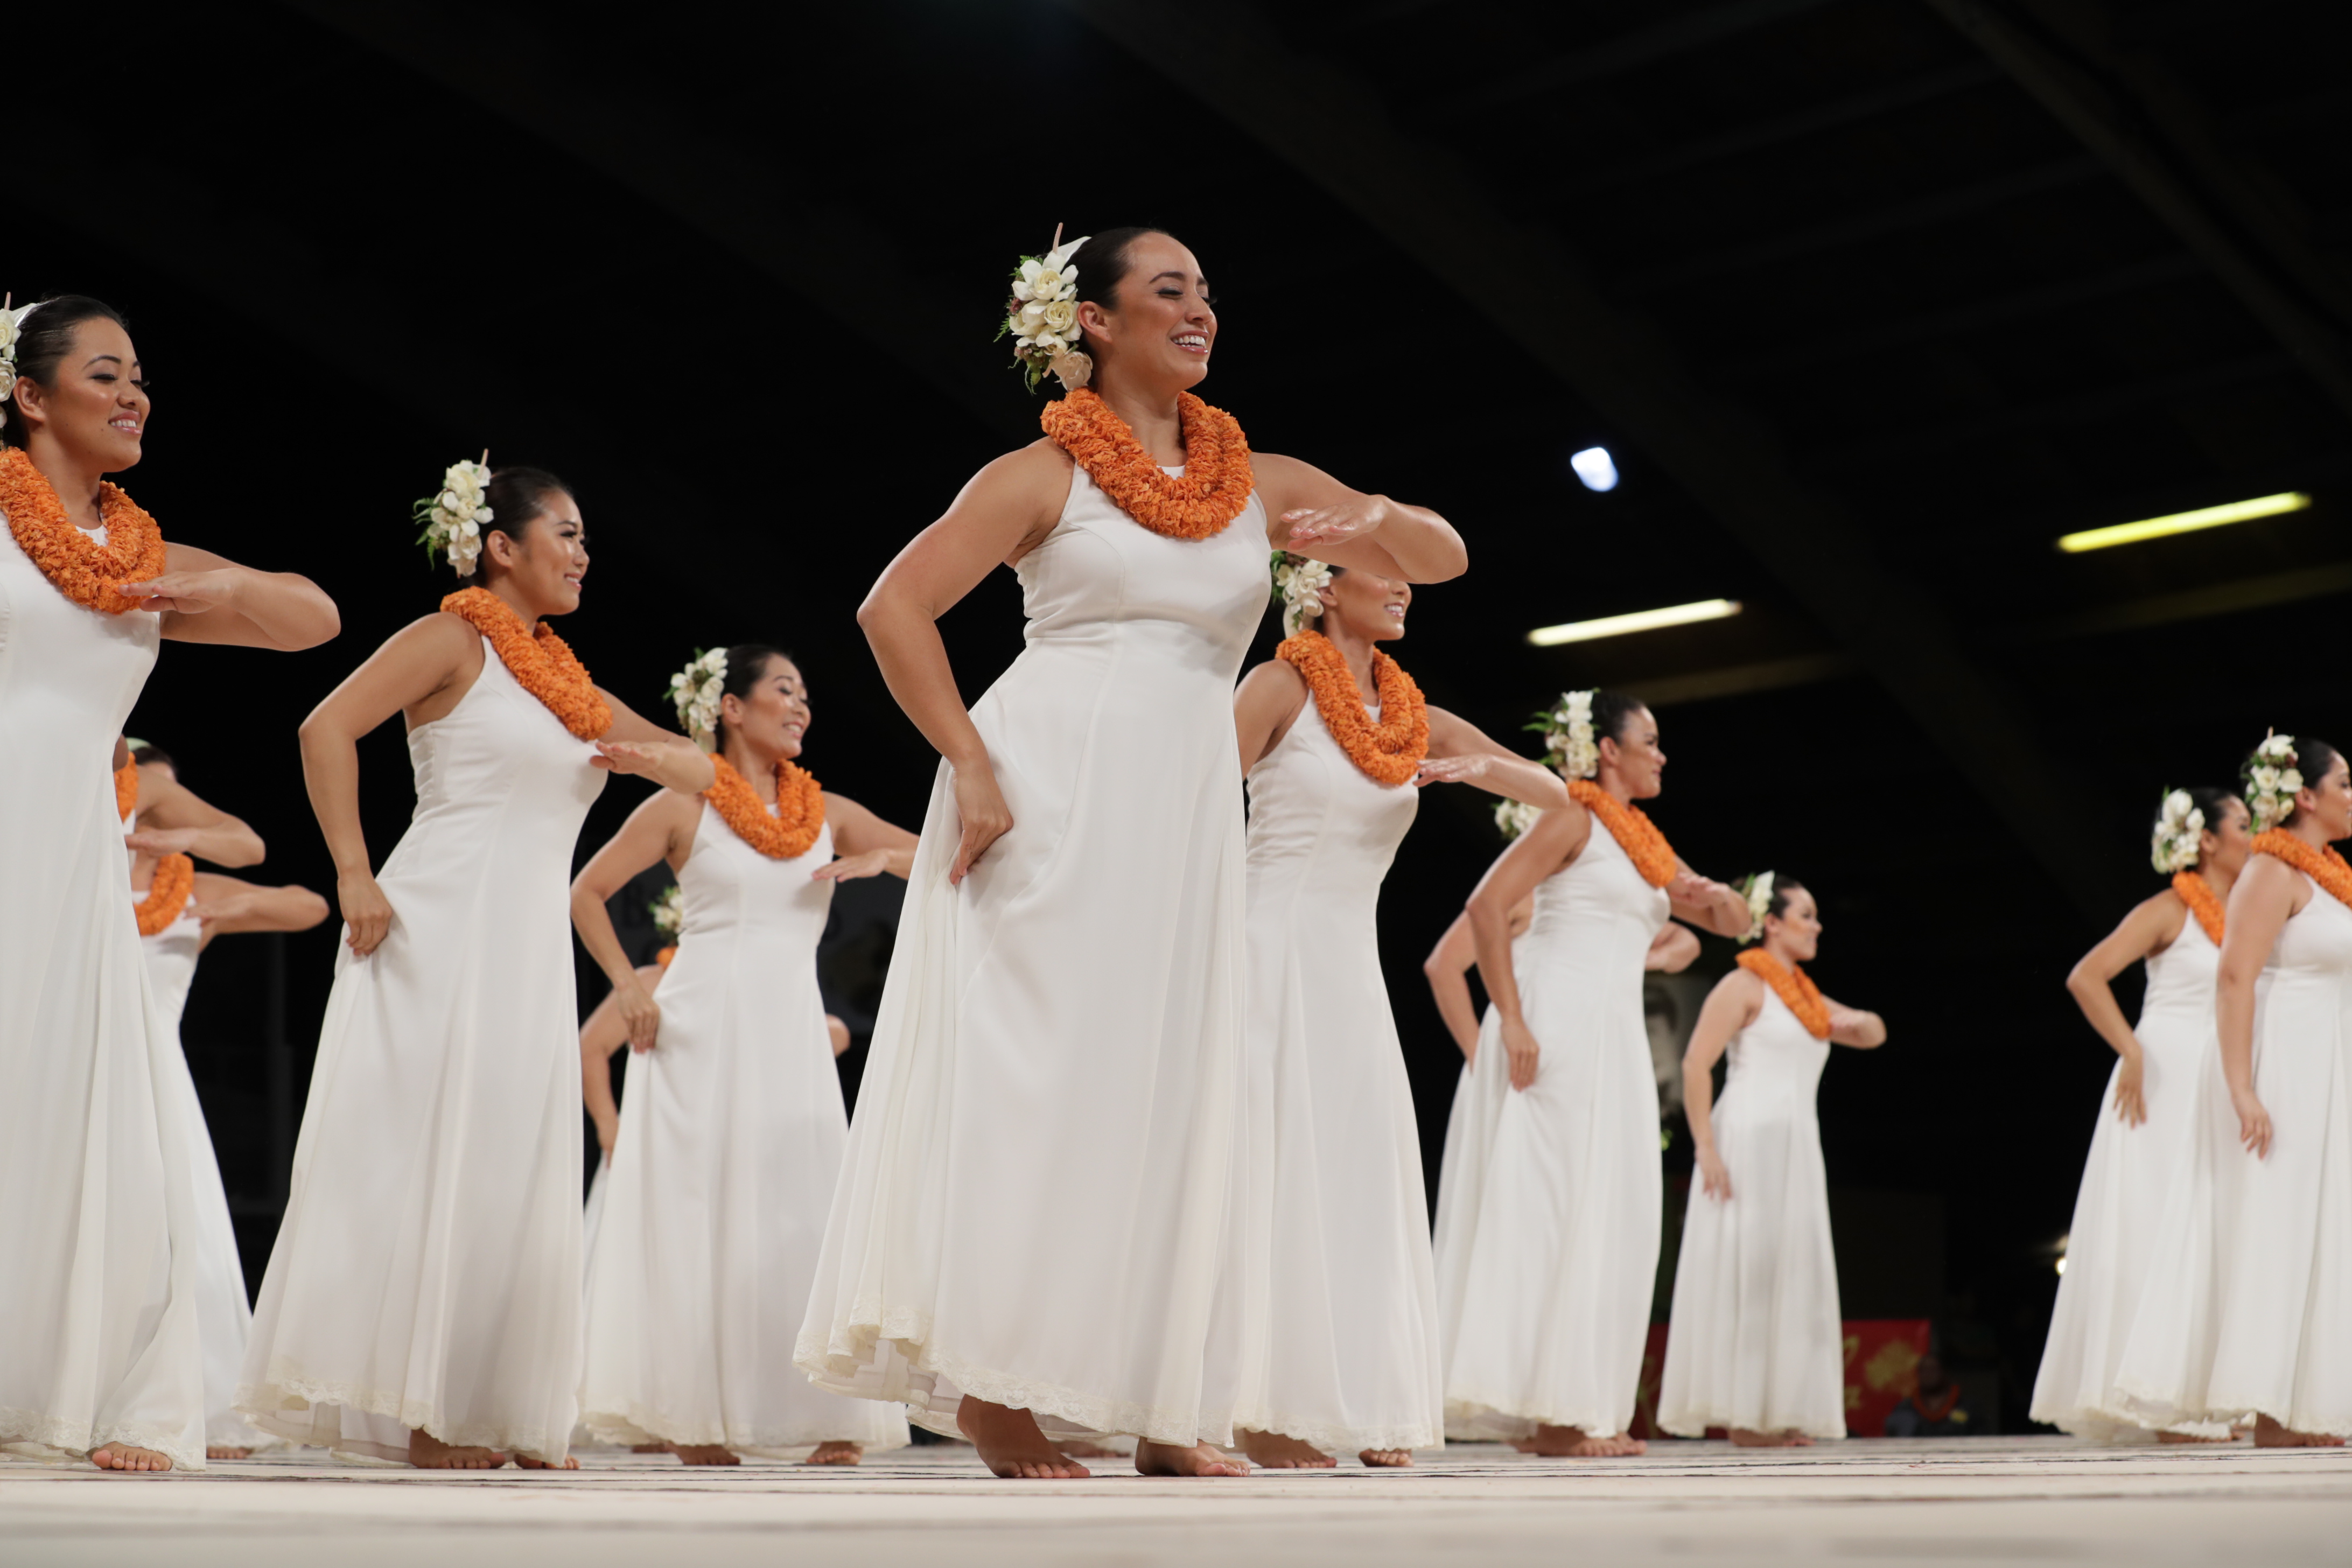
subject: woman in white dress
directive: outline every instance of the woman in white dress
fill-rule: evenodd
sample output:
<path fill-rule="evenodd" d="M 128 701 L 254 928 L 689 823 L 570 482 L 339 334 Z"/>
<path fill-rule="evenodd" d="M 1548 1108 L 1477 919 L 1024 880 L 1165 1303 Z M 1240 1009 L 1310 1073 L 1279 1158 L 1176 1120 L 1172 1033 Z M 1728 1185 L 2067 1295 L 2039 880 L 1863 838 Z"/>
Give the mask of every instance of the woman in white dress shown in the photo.
<path fill-rule="evenodd" d="M 2157 1231 L 2172 1184 L 2193 1163 L 2199 1123 L 2199 1079 L 2217 1056 L 2215 990 L 2228 900 L 2252 849 L 2246 805 L 2224 789 L 2168 792 L 2160 806 L 2152 846 L 2154 867 L 2171 875 L 2171 886 L 2137 905 L 2068 975 L 2068 990 L 2117 1058 L 2097 1119 L 2065 1247 L 2065 1261 L 2031 1409 L 2032 1418 L 2104 1443 L 2227 1436 L 2226 1427 L 2153 1435 L 2135 1419 L 2115 1380 L 2158 1247 Z M 2146 990 L 2137 1027 L 2128 1024 L 2110 988 L 2114 977 L 2135 961 L 2146 964 Z"/>
<path fill-rule="evenodd" d="M 314 710 L 300 730 L 306 781 L 334 863 L 346 935 L 321 1031 L 284 1216 L 262 1285 L 236 1404 L 263 1429 L 290 1440 L 427 1468 L 564 1467 L 580 1386 L 582 1228 L 575 994 L 565 900 L 577 831 L 608 770 L 639 773 L 688 794 L 712 782 L 709 760 L 600 690 L 543 619 L 576 610 L 588 559 L 578 503 L 553 477 L 525 468 L 488 474 L 467 463 L 451 470 L 428 536 L 479 582 L 395 634 Z M 358 740 L 397 712 L 404 716 L 418 800 L 411 825 L 375 874 L 358 814 Z"/>
<path fill-rule="evenodd" d="M 1443 1444 L 1442 1385 L 1428 1213 L 1414 1105 L 1380 963 L 1376 922 L 1380 887 L 1427 784 L 1463 780 L 1537 807 L 1566 804 L 1562 783 L 1542 765 L 1513 755 L 1463 720 L 1424 702 L 1410 678 L 1376 645 L 1402 637 L 1413 590 L 1402 580 L 1278 556 L 1287 640 L 1242 680 L 1234 702 L 1248 793 L 1249 1068 L 1272 1137 L 1255 1146 L 1266 1173 L 1253 1184 L 1267 1221 L 1264 1313 L 1266 1375 L 1261 1425 L 1240 1435 L 1248 1458 L 1269 1468 L 1324 1467 L 1350 1450 L 1369 1468 L 1411 1465 L 1412 1449 Z"/>
<path fill-rule="evenodd" d="M 2248 760 L 2243 797 L 2259 831 L 2229 901 L 2215 988 L 2219 1049 L 2200 1080 L 2200 1124 L 2193 1159 L 2174 1183 L 2116 1383 L 2143 1426 L 2231 1425 L 2252 1412 L 2257 1447 L 2336 1447 L 2352 1435 L 2352 868 L 2330 845 L 2352 836 L 2352 774 L 2338 749 L 2310 737 L 2273 736 Z"/>
<path fill-rule="evenodd" d="M 1442 1171 L 1435 1235 L 1449 1437 L 1510 1441 L 1527 1452 L 1557 1457 L 1608 1457 L 1644 1451 L 1626 1432 L 1632 1420 L 1654 1289 L 1663 1201 L 1656 1084 L 1643 1008 L 1642 975 L 1658 931 L 1672 915 L 1726 936 L 1745 932 L 1751 918 L 1739 892 L 1694 874 L 1633 803 L 1657 795 L 1664 760 L 1655 718 L 1638 701 L 1606 691 L 1569 693 L 1550 716 L 1552 753 L 1569 782 L 1572 804 L 1541 815 L 1489 869 L 1468 902 L 1481 978 L 1492 1003 L 1487 1030 L 1458 1091 Z M 1534 921 L 1514 947 L 1509 910 L 1532 893 Z"/>
<path fill-rule="evenodd" d="M 1145 1473 L 1241 1474 L 1207 1443 L 1229 1439 L 1238 1390 L 1204 1384 L 1213 1327 L 1221 1276 L 1247 1265 L 1236 1135 L 1244 1009 L 1244 821 L 1231 706 L 1234 682 L 1262 609 L 1268 546 L 1306 550 L 1338 565 L 1423 583 L 1457 575 L 1467 557 L 1454 531 L 1434 513 L 1353 490 L 1297 460 L 1252 454 L 1236 423 L 1188 392 L 1205 375 L 1218 325 L 1198 262 L 1166 233 L 1120 229 L 1024 263 L 1011 324 L 1032 371 L 1093 382 L 1046 407 L 1047 437 L 992 462 L 885 573 L 859 613 L 892 693 L 943 759 L 922 833 L 798 1359 L 822 1386 L 914 1405 L 917 1419 L 961 1430 L 999 1476 L 1083 1477 L 1044 1432 L 1133 1434 Z M 935 622 L 1002 562 L 1020 575 L 1028 619 L 1024 652 L 968 711 Z M 1052 1180 L 1055 1165 L 1088 1172 L 1082 1184 Z M 1244 1344 L 1220 1364 L 1245 1368 L 1255 1351 Z M 1086 293 L 1063 274 L 1075 252 Z"/>
<path fill-rule="evenodd" d="M 1754 947 L 1710 992 L 1684 1057 L 1685 1102 L 1700 1183 L 1688 1195 L 1660 1390 L 1658 1425 L 1668 1433 L 1696 1437 L 1718 1426 L 1745 1447 L 1802 1447 L 1845 1436 L 1843 1330 L 1816 1104 L 1819 1079 L 1833 1044 L 1871 1050 L 1884 1044 L 1887 1032 L 1878 1015 L 1842 1005 L 1820 994 L 1800 965 L 1816 958 L 1822 925 L 1813 895 L 1801 883 L 1766 872 L 1748 883 Z M 1712 1068 L 1728 1051 L 1729 1066 L 1722 1099 L 1714 1099 Z"/>
<path fill-rule="evenodd" d="M 142 809 L 140 828 L 126 840 L 134 851 L 131 873 L 145 966 L 156 1003 L 176 1039 L 199 958 L 215 937 L 238 932 L 306 931 L 324 922 L 331 911 L 323 897 L 299 886 L 270 887 L 195 868 L 192 855 L 208 847 L 208 838 L 249 839 L 257 851 L 261 842 L 242 822 L 212 809 L 178 782 L 171 758 L 144 742 L 131 743 L 141 795 L 165 797 L 156 814 L 168 818 L 207 816 L 220 819 L 221 826 L 181 827 L 156 826 Z M 206 1458 L 243 1458 L 268 1440 L 232 1407 L 251 1316 L 244 1270 L 216 1154 L 184 1053 L 168 1086 L 191 1130 L 189 1182 L 198 1221 L 197 1318 L 204 1362 Z"/>
<path fill-rule="evenodd" d="M 638 1049 L 612 1144 L 594 1258 L 587 1282 L 587 1349 L 582 1420 L 597 1439 L 620 1444 L 666 1443 L 685 1464 L 735 1464 L 740 1457 L 806 1457 L 812 1464 L 857 1464 L 864 1451 L 904 1446 L 908 1429 L 897 1407 L 814 1388 L 791 1360 L 846 1139 L 847 1119 L 817 980 L 815 955 L 835 881 L 911 869 L 917 837 L 818 784 L 798 763 L 812 715 L 807 688 L 796 664 L 773 647 L 742 644 L 698 659 L 677 681 L 681 722 L 717 754 L 718 781 L 700 799 L 665 793 L 644 804 L 574 880 L 572 911 L 583 942 L 614 984 L 612 1000 L 628 1040 Z M 633 877 L 666 859 L 679 879 L 685 922 L 656 1001 L 623 949 L 605 905 Z"/>
<path fill-rule="evenodd" d="M 147 985 L 125 873 L 122 819 L 109 776 L 121 727 L 165 639 L 294 650 L 327 640 L 338 627 L 333 603 L 304 578 L 256 572 L 163 537 L 153 520 L 102 476 L 137 465 L 150 408 L 139 359 L 119 314 L 95 300 L 65 297 L 0 315 L 0 1449 L 21 1456 L 86 1456 L 103 1469 L 203 1468 L 205 1405 L 197 1305 L 200 1217 L 186 1177 L 198 1137 L 172 1090 L 179 1048 Z"/>

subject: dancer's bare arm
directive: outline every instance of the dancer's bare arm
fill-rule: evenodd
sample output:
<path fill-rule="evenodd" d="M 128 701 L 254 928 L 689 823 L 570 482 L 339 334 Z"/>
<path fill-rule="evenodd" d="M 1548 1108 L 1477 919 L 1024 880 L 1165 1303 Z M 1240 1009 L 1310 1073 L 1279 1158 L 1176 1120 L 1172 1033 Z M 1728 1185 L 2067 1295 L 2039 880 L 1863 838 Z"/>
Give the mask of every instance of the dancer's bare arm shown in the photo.
<path fill-rule="evenodd" d="M 1066 503 L 1072 468 L 1068 457 L 1049 442 L 1040 442 L 992 461 L 971 479 L 944 515 L 911 541 L 885 570 L 856 613 L 887 683 L 904 712 L 951 767 L 961 836 L 948 879 L 958 885 L 988 847 L 1013 825 L 980 735 L 963 702 L 936 622 L 1000 563 L 1012 565 L 1052 533 Z"/>
<path fill-rule="evenodd" d="M 627 1029 L 616 1002 L 616 993 L 609 992 L 583 1023 L 580 1038 L 583 1105 L 595 1126 L 604 1160 L 612 1161 L 618 1127 L 618 1108 L 612 1093 L 609 1061 L 613 1054 L 627 1043 Z M 666 971 L 659 963 L 638 967 L 635 975 L 647 993 L 656 990 Z"/>
<path fill-rule="evenodd" d="M 1429 752 L 1415 783 L 1423 786 L 1439 783 L 1468 783 L 1492 793 L 1547 810 L 1567 804 L 1569 797 L 1565 784 L 1550 768 L 1513 752 L 1463 719 L 1433 705 L 1426 710 L 1430 729 Z"/>
<path fill-rule="evenodd" d="M 1874 1049 L 1884 1045 L 1887 1037 L 1887 1029 L 1882 1018 L 1874 1012 L 1851 1007 L 1824 996 L 1831 1022 L 1830 1040 L 1834 1044 L 1858 1049 Z"/>
<path fill-rule="evenodd" d="M 608 901 L 639 873 L 666 859 L 674 870 L 684 867 L 702 814 L 698 798 L 667 790 L 646 800 L 578 874 L 571 889 L 571 913 L 575 931 L 614 988 L 607 1001 L 619 1014 L 626 1040 L 640 1052 L 657 1045 L 660 1018 L 659 1005 L 624 951 L 609 914 Z"/>
<path fill-rule="evenodd" d="M 2137 904 L 2116 929 L 2079 961 L 2064 983 L 2088 1022 L 2119 1056 L 2119 1068 L 2116 1081 L 2116 1114 L 2127 1125 L 2137 1126 L 2146 1121 L 2143 1061 L 2139 1044 L 2112 991 L 2111 983 L 2124 969 L 2166 949 L 2180 934 L 2189 911 L 2179 895 L 2168 889 Z"/>
<path fill-rule="evenodd" d="M 1645 955 L 1644 970 L 1652 973 L 1678 973 L 1685 970 L 1700 954 L 1701 945 L 1696 935 L 1686 927 L 1670 920 L 1654 936 Z"/>
<path fill-rule="evenodd" d="M 1509 1054 L 1511 1087 L 1521 1091 L 1532 1085 L 1539 1065 L 1540 1047 L 1525 1022 L 1511 952 L 1510 910 L 1522 900 L 1530 899 L 1537 886 L 1580 855 L 1591 831 L 1591 813 L 1574 802 L 1544 814 L 1500 856 L 1474 891 L 1467 903 L 1481 981 L 1498 1016 L 1501 1038 Z"/>
<path fill-rule="evenodd" d="M 1339 566 L 1419 584 L 1444 582 L 1462 574 L 1467 567 L 1466 546 L 1452 525 L 1434 510 L 1355 490 L 1307 462 L 1270 454 L 1252 453 L 1254 478 L 1267 514 L 1269 544 Z"/>
<path fill-rule="evenodd" d="M 216 936 L 241 932 L 307 931 L 323 922 L 332 913 L 325 899 L 310 889 L 293 885 L 268 887 L 215 873 L 198 873 L 194 879 L 191 909 L 202 924 L 199 952 Z"/>
<path fill-rule="evenodd" d="M 887 874 L 904 879 L 910 875 L 919 836 L 884 819 L 854 800 L 826 792 L 824 798 L 828 823 L 833 826 L 836 859 L 811 872 L 813 879 L 844 881 Z"/>
<path fill-rule="evenodd" d="M 1744 897 L 1737 889 L 1697 874 L 1677 856 L 1675 877 L 1665 887 L 1675 917 L 1714 934 L 1735 938 L 1744 935 L 1754 920 Z"/>
<path fill-rule="evenodd" d="M 600 687 L 598 690 L 613 712 L 613 721 L 596 742 L 599 754 L 592 764 L 614 772 L 646 777 L 673 792 L 692 795 L 709 788 L 717 776 L 711 757 L 685 737 L 646 720 Z"/>
<path fill-rule="evenodd" d="M 1733 1196 L 1727 1171 L 1716 1147 L 1712 1121 L 1714 1065 L 1721 1058 L 1733 1037 L 1754 1022 L 1763 1002 L 1764 984 L 1747 969 L 1735 969 L 1716 984 L 1703 1007 L 1683 1058 L 1685 1109 L 1706 1194 L 1727 1202 Z"/>
<path fill-rule="evenodd" d="M 1468 972 L 1476 961 L 1475 937 L 1467 910 L 1454 921 L 1422 966 L 1441 1016 L 1467 1063 L 1475 1063 L 1480 1031 L 1480 1020 L 1468 984 Z M 1532 897 L 1513 907 L 1509 914 L 1511 937 L 1522 934 L 1532 919 Z"/>
<path fill-rule="evenodd" d="M 2245 1148 L 2266 1159 L 2273 1134 L 2272 1121 L 2255 1091 L 2252 1058 L 2255 984 L 2283 927 L 2313 896 L 2309 882 L 2283 861 L 2268 854 L 2251 857 L 2233 887 L 2227 907 L 2216 987 L 2216 1012 L 2222 1065 Z"/>
<path fill-rule="evenodd" d="M 1297 668 L 1284 659 L 1271 659 L 1254 668 L 1244 674 L 1234 693 L 1234 710 L 1241 765 L 1244 775 L 1279 744 L 1304 709 L 1310 690 Z"/>
<path fill-rule="evenodd" d="M 122 595 L 144 601 L 142 607 L 162 613 L 161 635 L 166 639 L 299 652 L 333 638 L 340 630 L 340 615 L 332 600 L 306 576 L 247 568 L 208 551 L 177 543 L 166 545 L 166 569 L 160 577 L 121 586 Z"/>
<path fill-rule="evenodd" d="M 259 835 L 241 819 L 217 808 L 178 782 L 173 769 L 159 763 L 139 767 L 139 803 L 134 829 L 125 839 L 127 847 L 156 856 L 184 854 L 234 869 L 257 864 L 265 858 L 266 847 Z"/>

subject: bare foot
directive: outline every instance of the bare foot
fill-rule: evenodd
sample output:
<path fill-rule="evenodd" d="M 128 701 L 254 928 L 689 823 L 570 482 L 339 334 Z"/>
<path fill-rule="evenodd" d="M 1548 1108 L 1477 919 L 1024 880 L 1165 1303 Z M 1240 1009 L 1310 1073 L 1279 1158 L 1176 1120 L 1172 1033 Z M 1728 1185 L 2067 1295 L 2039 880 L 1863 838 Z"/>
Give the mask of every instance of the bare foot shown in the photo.
<path fill-rule="evenodd" d="M 251 1447 L 232 1446 L 215 1446 L 207 1445 L 206 1457 L 208 1460 L 221 1459 L 236 1460 L 250 1458 L 252 1451 Z"/>
<path fill-rule="evenodd" d="M 449 1446 L 421 1429 L 413 1429 L 408 1451 L 409 1464 L 418 1468 L 494 1469 L 509 1462 L 507 1455 L 486 1447 Z"/>
<path fill-rule="evenodd" d="M 646 1454 L 668 1453 L 672 1446 L 666 1441 L 656 1441 L 632 1445 L 630 1451 L 634 1453 Z"/>
<path fill-rule="evenodd" d="M 1059 1479 L 1088 1478 L 1091 1472 L 1065 1455 L 1043 1436 L 1032 1413 L 965 1395 L 957 1410 L 959 1426 L 993 1475 L 1003 1479 Z"/>
<path fill-rule="evenodd" d="M 1238 1434 L 1242 1449 L 1251 1462 L 1262 1468 L 1281 1469 L 1336 1468 L 1336 1459 L 1299 1439 L 1283 1435 L 1244 1429 Z"/>
<path fill-rule="evenodd" d="M 1593 1437 L 1575 1426 L 1540 1426 L 1532 1436 L 1515 1441 L 1513 1446 L 1523 1453 L 1549 1458 L 1596 1458 L 1637 1457 L 1646 1454 L 1646 1442 L 1624 1435 Z"/>
<path fill-rule="evenodd" d="M 576 1458 L 568 1455 L 560 1461 L 549 1462 L 519 1453 L 514 1456 L 518 1468 L 525 1469 L 541 1470 L 576 1471 L 581 1468 Z"/>
<path fill-rule="evenodd" d="M 1061 1441 L 1056 1446 L 1066 1458 L 1081 1459 L 1091 1458 L 1115 1458 L 1126 1457 L 1118 1450 L 1100 1443 L 1084 1439 Z"/>
<path fill-rule="evenodd" d="M 1228 1456 L 1205 1442 L 1186 1447 L 1144 1440 L 1138 1442 L 1134 1463 L 1139 1475 L 1160 1477 L 1242 1477 L 1249 1474 L 1249 1464 Z"/>
<path fill-rule="evenodd" d="M 803 1463 L 814 1466 L 858 1466 L 862 1460 L 862 1445 L 856 1442 L 842 1441 L 828 1441 L 819 1445 Z"/>
<path fill-rule="evenodd" d="M 1408 1449 L 1369 1449 L 1359 1452 L 1360 1463 L 1368 1468 L 1412 1468 L 1414 1463 L 1412 1451 Z"/>
<path fill-rule="evenodd" d="M 1792 1430 L 1767 1432 L 1735 1427 L 1728 1429 L 1729 1439 L 1735 1446 L 1753 1447 L 1806 1447 L 1814 1446 L 1812 1438 L 1800 1432 Z"/>
<path fill-rule="evenodd" d="M 2327 1435 L 2305 1433 L 2286 1427 L 2266 1415 L 2257 1415 L 2253 1441 L 2258 1447 L 2339 1447 L 2345 1445 L 2345 1438 Z"/>
<path fill-rule="evenodd" d="M 668 1447 L 683 1464 L 690 1466 L 735 1466 L 740 1464 L 740 1456 L 723 1445 L 689 1445 L 674 1443 Z"/>
<path fill-rule="evenodd" d="M 95 1467 L 104 1470 L 153 1472 L 167 1471 L 174 1468 L 169 1458 L 157 1451 L 118 1441 L 109 1443 L 90 1451 L 88 1457 Z"/>

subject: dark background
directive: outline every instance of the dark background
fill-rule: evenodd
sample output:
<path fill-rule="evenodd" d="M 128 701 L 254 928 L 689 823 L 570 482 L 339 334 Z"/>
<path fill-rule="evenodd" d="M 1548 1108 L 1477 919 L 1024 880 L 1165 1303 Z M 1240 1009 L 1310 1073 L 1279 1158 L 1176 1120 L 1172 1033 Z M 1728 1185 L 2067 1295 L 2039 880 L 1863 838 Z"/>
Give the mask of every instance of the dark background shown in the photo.
<path fill-rule="evenodd" d="M 156 392 L 147 459 L 127 483 L 174 538 L 316 577 L 343 606 L 342 637 L 300 656 L 171 647 L 131 723 L 271 843 L 262 879 L 332 886 L 301 789 L 294 725 L 371 648 L 447 590 L 415 544 L 408 507 L 459 456 L 550 465 L 578 489 L 595 554 L 585 608 L 561 627 L 602 682 L 648 713 L 696 647 L 761 638 L 797 649 L 816 696 L 809 763 L 831 788 L 915 824 L 935 761 L 885 693 L 852 616 L 872 576 L 981 462 L 1034 434 L 1034 406 L 992 339 L 1007 268 L 1053 234 L 1157 222 L 1192 245 L 1219 292 L 1223 338 L 1206 395 L 1240 416 L 1255 445 L 1445 511 L 1472 543 L 1471 575 L 1422 594 L 1399 655 L 1433 700 L 1504 735 L 1563 688 L 1605 682 L 1651 698 L 1674 761 L 1655 817 L 1702 871 L 1802 874 L 1825 907 L 1824 986 L 1889 1018 L 1888 1048 L 1836 1061 L 1821 1097 L 1852 1315 L 1936 1315 L 1950 1352 L 2020 1423 L 2108 1056 L 2060 986 L 2073 959 L 2148 891 L 2146 822 L 2161 786 L 2222 781 L 2267 727 L 2344 738 L 2352 165 L 2342 78 L 2352 14 L 2331 0 L 1454 0 L 873 1 L 853 7 L 320 4 L 47 7 L 11 18 L 12 127 L 0 287 L 95 293 L 126 310 Z M 185 1036 L 257 1278 L 334 950 L 330 928 L 283 942 L 288 1003 L 275 1121 L 265 1004 L 276 938 L 225 941 L 206 956 Z M 1382 937 L 1433 1173 L 1457 1060 L 1417 968 L 1498 846 L 1483 795 L 1434 792 L 1388 882 Z M 2059 532 L 2289 489 L 2315 496 L 2305 512 L 2078 558 L 2053 552 Z M 1745 603 L 1736 620 L 1548 651 L 1524 645 L 1532 626 L 1721 595 Z M 949 644 L 974 696 L 1019 648 L 1017 587 L 999 573 L 948 619 Z M 362 748 L 370 843 L 388 852 L 411 800 L 397 726 Z M 1626 472 L 1613 494 L 1584 492 L 1565 459 L 1599 440 Z M 591 815 L 583 858 L 643 794 L 623 780 Z"/>

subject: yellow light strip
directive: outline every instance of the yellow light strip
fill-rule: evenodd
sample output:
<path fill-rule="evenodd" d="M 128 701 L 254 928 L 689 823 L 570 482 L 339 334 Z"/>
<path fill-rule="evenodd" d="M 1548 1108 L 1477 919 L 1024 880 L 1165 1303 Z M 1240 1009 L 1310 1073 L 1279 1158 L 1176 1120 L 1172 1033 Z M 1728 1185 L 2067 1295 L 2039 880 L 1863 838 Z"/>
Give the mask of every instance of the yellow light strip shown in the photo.
<path fill-rule="evenodd" d="M 1731 616 L 1741 613 L 1740 602 L 1726 599 L 1711 600 L 1538 628 L 1527 635 L 1527 642 L 1535 647 L 1551 647 Z"/>
<path fill-rule="evenodd" d="M 2060 552 L 2076 553 L 2130 543 L 2158 537 L 2305 510 L 2311 505 L 2311 497 L 2299 491 L 2283 493 L 2076 532 L 2061 537 L 2055 543 Z"/>

